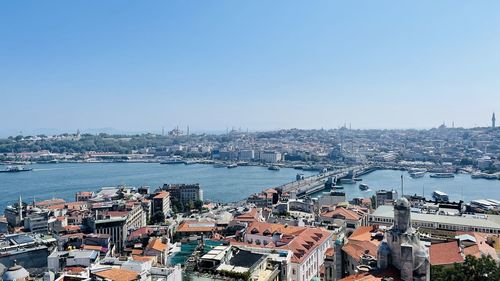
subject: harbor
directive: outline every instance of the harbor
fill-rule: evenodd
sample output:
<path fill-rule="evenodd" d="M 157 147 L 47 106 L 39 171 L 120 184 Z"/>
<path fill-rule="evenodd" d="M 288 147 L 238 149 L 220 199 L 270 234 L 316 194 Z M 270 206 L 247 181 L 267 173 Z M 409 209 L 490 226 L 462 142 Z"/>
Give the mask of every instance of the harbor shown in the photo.
<path fill-rule="evenodd" d="M 227 202 L 233 202 L 245 199 L 248 195 L 269 188 L 282 188 L 286 191 L 308 191 L 307 195 L 316 198 L 324 192 L 329 192 L 324 187 L 326 181 L 333 176 L 346 176 L 350 169 L 336 170 L 321 174 L 315 171 L 307 171 L 281 167 L 279 171 L 270 170 L 265 166 L 243 166 L 236 169 L 216 169 L 213 164 L 173 165 L 160 165 L 156 163 L 97 163 L 89 164 L 66 163 L 64 164 L 37 164 L 29 165 L 32 171 L 20 173 L 0 173 L 0 188 L 4 195 L 0 200 L 0 210 L 21 196 L 30 200 L 40 200 L 54 198 L 73 199 L 75 191 L 86 190 L 95 190 L 104 186 L 125 185 L 139 187 L 145 185 L 155 188 L 165 183 L 200 183 L 205 191 L 206 199 Z M 424 195 L 431 199 L 433 191 L 439 190 L 448 194 L 451 201 L 463 200 L 468 201 L 489 198 L 500 198 L 500 189 L 496 180 L 474 179 L 468 174 L 457 174 L 452 178 L 431 178 L 429 173 L 422 177 L 414 178 L 406 171 L 382 169 L 372 170 L 358 168 L 361 172 L 355 176 L 363 180 L 359 182 L 341 184 L 348 199 L 359 197 L 370 197 L 379 189 L 400 189 L 400 178 L 403 174 L 405 185 L 405 194 Z M 369 189 L 363 190 L 359 188 L 360 183 L 368 185 Z M 303 179 L 297 181 L 297 174 L 303 175 Z"/>
<path fill-rule="evenodd" d="M 500 197 L 500 186 L 498 181 L 482 179 L 471 179 L 470 174 L 454 174 L 454 178 L 433 178 L 428 174 L 422 177 L 416 178 L 412 178 L 407 171 L 391 170 L 377 170 L 359 177 L 363 180 L 359 183 L 351 184 L 342 184 L 343 190 L 346 194 L 347 198 L 350 199 L 361 197 L 365 198 L 374 195 L 376 191 L 384 189 L 389 190 L 393 189 L 400 193 L 401 179 L 401 175 L 403 175 L 404 185 L 404 193 L 407 195 L 415 195 L 424 196 L 429 199 L 431 199 L 434 191 L 438 190 L 447 194 L 450 201 L 462 201 L 467 202 L 478 199 L 491 198 L 495 199 Z M 311 197 L 316 198 L 320 196 L 324 192 L 329 192 L 324 189 L 311 195 Z M 362 190 L 358 187 L 361 182 L 371 187 L 367 190 Z"/>

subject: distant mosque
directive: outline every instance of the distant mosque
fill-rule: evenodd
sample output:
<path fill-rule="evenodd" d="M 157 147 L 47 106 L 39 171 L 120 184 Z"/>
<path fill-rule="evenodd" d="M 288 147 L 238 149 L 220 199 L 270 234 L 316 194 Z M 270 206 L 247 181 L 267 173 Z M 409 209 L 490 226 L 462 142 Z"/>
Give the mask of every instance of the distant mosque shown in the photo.
<path fill-rule="evenodd" d="M 400 270 L 401 279 L 405 281 L 430 281 L 430 270 L 429 253 L 427 248 L 420 240 L 419 235 L 411 225 L 411 215 L 410 204 L 406 198 L 401 198 L 396 201 L 394 208 L 394 224 L 385 234 L 384 239 L 380 245 L 378 251 L 378 268 L 385 269 L 391 265 Z"/>
<path fill-rule="evenodd" d="M 495 113 L 493 112 L 491 121 L 492 123 L 492 125 L 491 125 L 494 130 L 496 124 L 496 120 Z"/>

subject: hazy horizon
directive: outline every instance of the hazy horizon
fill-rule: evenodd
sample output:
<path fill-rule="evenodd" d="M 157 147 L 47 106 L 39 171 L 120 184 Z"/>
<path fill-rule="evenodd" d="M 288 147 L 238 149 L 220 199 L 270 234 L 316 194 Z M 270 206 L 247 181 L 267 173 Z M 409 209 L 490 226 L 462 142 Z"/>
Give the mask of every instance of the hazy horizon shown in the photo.
<path fill-rule="evenodd" d="M 26 1 L 0 3 L 0 73 L 1 117 L 4 121 L 0 135 L 47 130 L 70 132 L 87 128 L 100 128 L 126 132 L 160 132 L 162 125 L 167 132 L 176 126 L 184 128 L 189 125 L 192 131 L 223 131 L 233 128 L 254 131 L 264 131 L 282 128 L 327 129 L 351 124 L 352 128 L 427 129 L 454 122 L 455 127 L 485 127 L 491 125 L 491 114 L 500 106 L 500 18 L 498 14 L 500 2 L 437 1 L 399 2 L 388 1 L 336 2 L 255 1 L 247 2 L 221 1 L 153 1 L 149 2 L 97 1 Z"/>
<path fill-rule="evenodd" d="M 150 133 L 155 134 L 162 134 L 162 128 L 154 129 L 132 130 L 113 128 L 85 128 L 67 129 L 45 128 L 36 128 L 23 131 L 24 130 L 6 129 L 0 129 L 0 138 L 21 135 L 25 136 L 36 135 L 56 135 L 68 133 L 69 134 L 73 134 L 79 131 L 82 133 L 97 134 L 101 133 L 130 135 L 139 134 L 146 134 Z M 190 133 L 195 134 L 212 134 L 216 135 L 225 134 L 233 129 L 237 131 L 254 133 L 257 132 L 265 132 L 296 129 L 301 130 L 333 130 L 342 128 L 344 125 L 331 128 L 317 127 L 319 128 L 300 128 L 294 127 L 284 128 L 262 129 L 264 130 L 241 128 L 237 127 L 220 129 L 201 129 L 203 128 L 193 129 L 190 126 Z M 440 127 L 436 126 L 427 128 L 366 128 L 356 128 L 351 126 L 351 130 L 430 130 Z M 491 126 L 483 126 L 465 127 L 457 126 L 451 127 L 451 124 L 445 124 L 449 128 L 464 129 L 487 128 Z M 175 127 L 168 128 L 164 127 L 164 134 L 167 135 L 168 131 L 177 128 Z M 187 127 L 179 127 L 179 129 L 185 133 L 187 131 Z M 349 128 L 349 124 L 346 124 L 346 128 Z"/>

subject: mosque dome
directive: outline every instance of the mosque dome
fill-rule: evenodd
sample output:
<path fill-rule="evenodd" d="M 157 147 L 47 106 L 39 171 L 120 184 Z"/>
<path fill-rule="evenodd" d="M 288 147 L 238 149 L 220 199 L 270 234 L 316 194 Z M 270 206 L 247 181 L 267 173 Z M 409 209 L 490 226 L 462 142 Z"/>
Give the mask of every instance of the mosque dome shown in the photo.
<path fill-rule="evenodd" d="M 4 281 L 18 281 L 27 280 L 29 276 L 29 272 L 24 268 L 16 263 L 14 263 L 14 265 L 6 270 L 3 275 L 2 277 Z"/>

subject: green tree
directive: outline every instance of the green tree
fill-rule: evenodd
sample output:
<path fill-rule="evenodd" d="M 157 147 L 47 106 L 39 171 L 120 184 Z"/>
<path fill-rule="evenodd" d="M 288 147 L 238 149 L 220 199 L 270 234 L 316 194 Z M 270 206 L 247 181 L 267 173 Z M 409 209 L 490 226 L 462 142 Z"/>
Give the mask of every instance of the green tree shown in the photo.
<path fill-rule="evenodd" d="M 155 223 L 164 223 L 165 221 L 165 215 L 162 211 L 158 211 L 154 213 L 151 219 L 152 222 Z"/>
<path fill-rule="evenodd" d="M 203 205 L 203 201 L 199 200 L 195 200 L 197 201 L 194 201 L 194 208 L 199 209 L 197 210 L 201 210 Z"/>
<path fill-rule="evenodd" d="M 500 266 L 489 256 L 484 256 L 478 259 L 478 258 L 468 255 L 463 263 L 456 263 L 453 267 L 433 266 L 431 269 L 431 280 L 436 281 L 496 281 L 500 280 Z"/>

